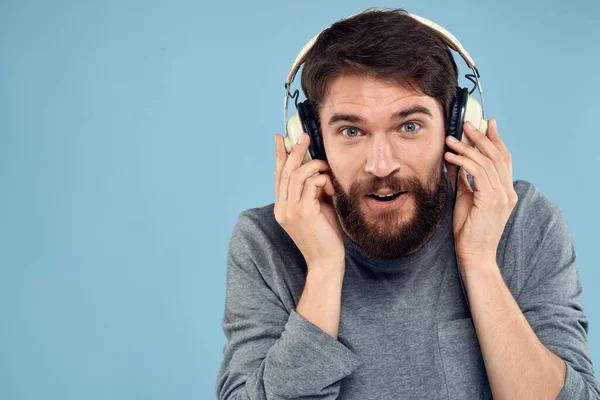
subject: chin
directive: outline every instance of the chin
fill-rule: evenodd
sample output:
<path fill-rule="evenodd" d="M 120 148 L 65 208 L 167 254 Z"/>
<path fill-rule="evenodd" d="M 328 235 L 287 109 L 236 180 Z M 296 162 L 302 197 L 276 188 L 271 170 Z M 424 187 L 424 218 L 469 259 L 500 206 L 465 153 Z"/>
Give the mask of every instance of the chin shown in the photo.
<path fill-rule="evenodd" d="M 378 230 L 384 230 L 388 233 L 397 230 L 401 230 L 402 227 L 411 223 L 415 216 L 415 210 L 414 205 L 410 197 L 403 206 L 394 210 L 383 212 L 375 212 L 363 204 L 363 212 L 362 210 L 363 217 L 373 229 L 378 228 Z"/>
<path fill-rule="evenodd" d="M 367 205 L 363 202 L 361 205 L 361 210 L 364 218 L 369 221 L 373 221 L 388 220 L 391 218 L 397 218 L 398 222 L 407 222 L 413 218 L 415 213 L 415 206 L 412 195 L 408 194 L 404 204 L 397 208 L 389 211 L 374 211 Z"/>

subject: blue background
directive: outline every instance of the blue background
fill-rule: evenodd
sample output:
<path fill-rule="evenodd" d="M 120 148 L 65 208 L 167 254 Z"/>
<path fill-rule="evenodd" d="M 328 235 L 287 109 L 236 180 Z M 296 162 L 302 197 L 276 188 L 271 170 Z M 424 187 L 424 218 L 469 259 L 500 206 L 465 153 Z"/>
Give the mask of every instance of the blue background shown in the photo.
<path fill-rule="evenodd" d="M 528 179 L 562 209 L 574 239 L 585 289 L 584 306 L 591 322 L 589 339 L 594 363 L 600 365 L 600 293 L 594 290 L 600 276 L 597 260 L 598 198 L 598 124 L 600 80 L 600 1 L 554 1 L 416 1 L 373 3 L 362 1 L 247 2 L 155 1 L 0 1 L 0 399 L 214 399 L 214 385 L 225 339 L 220 327 L 225 297 L 226 248 L 236 219 L 242 210 L 273 202 L 274 134 L 282 132 L 283 82 L 291 64 L 303 44 L 333 21 L 372 6 L 401 7 L 437 22 L 455 34 L 473 56 L 481 72 L 488 117 L 496 117 L 502 137 L 513 154 L 515 179 Z"/>

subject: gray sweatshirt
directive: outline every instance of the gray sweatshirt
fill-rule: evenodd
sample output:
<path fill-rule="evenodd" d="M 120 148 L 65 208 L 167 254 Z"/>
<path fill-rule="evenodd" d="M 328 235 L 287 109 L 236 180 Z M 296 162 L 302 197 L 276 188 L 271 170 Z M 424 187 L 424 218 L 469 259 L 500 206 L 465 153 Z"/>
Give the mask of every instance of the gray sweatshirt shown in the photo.
<path fill-rule="evenodd" d="M 478 340 L 459 283 L 452 238 L 452 206 L 447 207 L 442 224 L 426 245 L 414 255 L 394 260 L 371 259 L 345 234 L 346 268 L 343 283 L 339 332 L 337 340 L 305 319 L 295 311 L 305 284 L 306 262 L 289 236 L 275 220 L 272 205 L 241 212 L 233 232 L 228 250 L 226 301 L 222 325 L 227 341 L 216 383 L 218 399 L 361 399 L 491 399 L 491 392 Z M 514 184 L 520 200 L 511 215 L 499 244 L 497 261 L 505 281 L 529 323 L 543 344 L 566 362 L 566 381 L 558 399 L 600 399 L 600 389 L 591 360 L 587 339 L 588 323 L 582 304 L 583 288 L 575 261 L 575 251 L 565 221 L 557 207 L 528 182 L 518 181 Z"/>

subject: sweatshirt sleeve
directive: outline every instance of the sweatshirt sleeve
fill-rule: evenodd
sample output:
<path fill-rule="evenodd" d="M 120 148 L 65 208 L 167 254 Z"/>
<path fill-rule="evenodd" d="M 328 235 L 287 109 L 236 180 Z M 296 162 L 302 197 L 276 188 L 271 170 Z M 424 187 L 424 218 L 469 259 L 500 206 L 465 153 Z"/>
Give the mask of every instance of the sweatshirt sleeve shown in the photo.
<path fill-rule="evenodd" d="M 293 309 L 286 308 L 277 293 L 271 289 L 264 274 L 267 268 L 261 268 L 260 262 L 264 262 L 267 258 L 260 255 L 274 245 L 266 240 L 254 218 L 250 218 L 247 211 L 241 214 L 234 229 L 228 250 L 225 309 L 222 324 L 227 341 L 223 350 L 223 358 L 217 377 L 216 390 L 218 399 L 238 400 L 291 399 L 336 399 L 339 393 L 341 380 L 352 373 L 363 362 L 340 342 L 304 318 Z M 285 265 L 276 265 L 275 268 L 285 268 Z"/>
<path fill-rule="evenodd" d="M 531 201 L 531 207 L 527 207 L 527 219 L 522 238 L 525 257 L 526 277 L 517 301 L 528 322 L 542 343 L 551 351 L 562 359 L 566 365 L 566 379 L 557 399 L 600 399 L 600 388 L 591 359 L 587 337 L 588 331 L 588 321 L 583 309 L 583 287 L 577 267 L 574 246 L 565 221 L 558 207 L 543 196 L 536 190 L 525 195 L 525 200 Z"/>

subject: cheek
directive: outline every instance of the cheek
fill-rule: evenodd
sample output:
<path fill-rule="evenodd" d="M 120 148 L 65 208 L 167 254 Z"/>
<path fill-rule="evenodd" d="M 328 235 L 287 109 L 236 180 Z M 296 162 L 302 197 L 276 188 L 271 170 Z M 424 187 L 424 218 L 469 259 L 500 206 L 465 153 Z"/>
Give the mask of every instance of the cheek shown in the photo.
<path fill-rule="evenodd" d="M 445 133 L 440 131 L 435 133 L 434 135 L 431 135 L 427 138 L 426 145 L 431 157 L 441 157 L 445 144 Z"/>
<path fill-rule="evenodd" d="M 326 136 L 323 139 L 325 149 L 327 157 L 327 161 L 333 174 L 338 182 L 344 188 L 348 187 L 349 178 L 352 173 L 350 170 L 356 167 L 356 162 L 352 163 L 352 158 L 347 151 L 344 151 L 336 146 L 332 142 L 330 137 Z"/>
<path fill-rule="evenodd" d="M 441 162 L 445 145 L 445 134 L 440 134 L 438 135 L 431 135 L 426 142 L 425 146 L 426 146 L 423 150 L 423 155 L 424 159 L 427 159 L 429 163 L 433 163 L 437 164 Z"/>
<path fill-rule="evenodd" d="M 361 165 L 356 158 L 346 152 L 337 152 L 335 150 L 327 152 L 327 161 L 330 167 L 332 174 L 338 185 L 342 188 L 345 193 L 349 192 L 350 188 L 355 182 L 359 175 L 360 177 Z"/>
<path fill-rule="evenodd" d="M 444 139 L 433 135 L 431 137 L 421 143 L 412 155 L 411 164 L 413 170 L 417 172 L 419 176 L 423 178 L 427 177 L 434 168 L 436 169 L 441 165 L 444 147 Z"/>
<path fill-rule="evenodd" d="M 354 177 L 356 177 L 356 171 L 354 171 L 355 166 L 349 160 L 345 160 L 341 158 L 333 158 L 328 156 L 328 162 L 332 173 L 337 183 L 347 194 L 350 188 L 350 187 L 354 181 Z"/>

